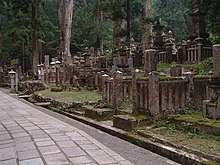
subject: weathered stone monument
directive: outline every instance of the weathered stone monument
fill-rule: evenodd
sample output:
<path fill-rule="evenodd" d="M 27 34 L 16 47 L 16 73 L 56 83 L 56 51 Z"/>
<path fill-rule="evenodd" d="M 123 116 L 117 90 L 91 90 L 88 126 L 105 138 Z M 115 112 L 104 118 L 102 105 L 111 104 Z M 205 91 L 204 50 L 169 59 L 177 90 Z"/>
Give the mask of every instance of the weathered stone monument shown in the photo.
<path fill-rule="evenodd" d="M 207 90 L 208 92 L 207 99 L 209 100 L 204 100 L 203 103 L 203 117 L 206 118 L 216 119 L 220 119 L 220 78 L 217 77 L 219 77 L 220 77 L 220 44 L 213 46 L 213 59 L 214 63 L 213 64 L 214 76 L 218 79 L 211 83 L 211 85 L 207 86 Z"/>
<path fill-rule="evenodd" d="M 144 69 L 146 77 L 151 71 L 156 71 L 157 69 L 157 63 L 158 59 L 157 61 L 158 57 L 157 54 L 158 52 L 154 49 L 148 49 L 150 50 L 145 50 L 144 55 Z"/>

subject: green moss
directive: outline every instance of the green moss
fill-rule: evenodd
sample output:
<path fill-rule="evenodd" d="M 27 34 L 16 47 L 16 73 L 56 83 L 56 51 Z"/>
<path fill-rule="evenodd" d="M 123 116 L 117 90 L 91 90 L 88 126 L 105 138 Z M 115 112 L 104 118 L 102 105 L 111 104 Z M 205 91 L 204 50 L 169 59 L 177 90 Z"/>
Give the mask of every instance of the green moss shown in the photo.
<path fill-rule="evenodd" d="M 167 81 L 172 80 L 182 80 L 183 78 L 182 77 L 178 77 L 168 76 L 163 76 L 165 77 L 160 77 L 161 82 L 162 81 L 164 81 L 169 80 Z"/>
<path fill-rule="evenodd" d="M 207 106 L 212 107 L 216 107 L 217 105 L 217 103 L 208 103 Z"/>
<path fill-rule="evenodd" d="M 211 77 L 207 75 L 198 75 L 194 76 L 194 79 L 210 79 Z"/>
<path fill-rule="evenodd" d="M 94 91 L 83 89 L 79 89 L 81 90 L 69 91 L 71 92 L 66 91 L 58 92 L 51 92 L 47 90 L 38 92 L 39 93 L 43 96 L 48 97 L 62 101 L 73 102 L 96 102 L 102 99 L 101 94 L 96 91 Z"/>
<path fill-rule="evenodd" d="M 143 81 L 148 81 L 150 79 L 147 77 L 140 77 L 136 80 Z"/>
<path fill-rule="evenodd" d="M 182 115 L 177 115 L 179 116 L 174 119 L 177 120 L 178 120 L 192 123 L 205 125 L 210 126 L 220 127 L 220 120 L 207 119 L 203 118 L 202 114 L 200 113 L 196 113 L 198 114 Z"/>
<path fill-rule="evenodd" d="M 125 76 L 124 75 L 123 80 L 132 80 L 132 77 L 130 76 Z"/>

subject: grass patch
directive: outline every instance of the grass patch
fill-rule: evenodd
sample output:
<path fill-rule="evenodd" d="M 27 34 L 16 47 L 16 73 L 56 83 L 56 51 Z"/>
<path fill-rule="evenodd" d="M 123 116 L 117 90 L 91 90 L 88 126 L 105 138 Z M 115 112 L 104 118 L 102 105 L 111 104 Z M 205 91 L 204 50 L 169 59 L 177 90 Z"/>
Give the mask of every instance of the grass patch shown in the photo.
<path fill-rule="evenodd" d="M 154 123 L 154 124 L 150 129 L 149 127 L 144 129 L 143 126 L 140 130 L 148 135 L 149 133 L 159 138 L 164 139 L 170 142 L 179 146 L 184 146 L 191 149 L 201 151 L 206 153 L 210 153 L 217 156 L 220 155 L 220 138 L 219 136 L 198 132 L 192 132 L 176 127 L 172 124 L 167 121 L 159 121 Z"/>
<path fill-rule="evenodd" d="M 96 91 L 94 91 L 83 89 L 79 89 L 81 90 L 69 91 L 71 92 L 66 91 L 58 92 L 51 92 L 47 90 L 43 91 L 40 91 L 39 93 L 46 97 L 50 97 L 58 100 L 70 102 L 96 102 L 102 99 L 102 98 L 101 94 Z"/>
<path fill-rule="evenodd" d="M 196 63 L 189 64 L 191 63 L 184 64 L 170 63 L 172 64 L 162 63 L 158 64 L 157 66 L 159 70 L 165 70 L 169 69 L 172 65 L 178 65 L 183 67 L 185 71 L 186 70 L 189 70 L 190 68 L 194 68 L 196 71 L 198 75 L 208 75 L 208 72 L 211 70 L 213 70 L 213 58 L 209 58 L 207 59 L 206 59 L 200 62 Z"/>

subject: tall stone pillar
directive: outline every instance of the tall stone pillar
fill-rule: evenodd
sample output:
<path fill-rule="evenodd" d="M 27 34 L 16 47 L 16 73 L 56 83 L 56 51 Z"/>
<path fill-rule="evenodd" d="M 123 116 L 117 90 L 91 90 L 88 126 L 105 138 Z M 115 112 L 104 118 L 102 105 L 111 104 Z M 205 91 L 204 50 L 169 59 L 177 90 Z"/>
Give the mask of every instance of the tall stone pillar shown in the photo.
<path fill-rule="evenodd" d="M 144 55 L 144 69 L 146 77 L 151 71 L 156 71 L 157 69 L 158 56 L 158 52 L 157 51 L 153 49 L 148 49 L 150 50 L 145 50 Z"/>
<path fill-rule="evenodd" d="M 173 47 L 172 49 L 173 43 L 168 43 L 164 46 L 166 46 L 167 60 L 168 63 L 171 63 L 172 61 L 172 53 Z"/>
<path fill-rule="evenodd" d="M 106 74 L 102 75 L 102 97 L 103 101 L 108 101 L 109 99 L 108 100 L 108 95 L 107 92 L 108 94 L 107 84 L 108 83 L 106 83 L 109 78 L 110 77 Z"/>
<path fill-rule="evenodd" d="M 213 63 L 214 76 L 220 76 L 220 44 L 216 45 L 214 45 L 213 48 L 213 57 L 214 65 Z"/>
<path fill-rule="evenodd" d="M 158 118 L 160 117 L 160 113 L 159 98 L 159 86 L 160 76 L 158 72 L 151 72 L 149 75 L 149 82 L 148 86 L 149 98 L 149 109 L 150 113 L 154 118 Z"/>
<path fill-rule="evenodd" d="M 137 89 L 137 82 L 138 74 L 135 72 L 133 72 L 132 75 L 132 91 L 133 89 L 132 94 L 132 105 L 133 105 L 132 109 L 132 113 L 134 114 L 138 114 L 138 107 L 139 109 L 137 102 L 138 102 L 138 98 L 137 93 L 138 92 Z"/>
<path fill-rule="evenodd" d="M 120 107 L 123 101 L 123 73 L 119 71 L 115 72 L 115 73 L 113 77 L 113 89 L 114 87 L 113 94 L 113 105 L 116 109 L 117 111 L 118 107 Z"/>
<path fill-rule="evenodd" d="M 187 57 L 189 56 L 187 55 L 188 51 L 187 53 L 188 45 L 187 43 L 183 43 L 182 46 L 183 51 L 182 49 L 183 53 L 183 62 L 185 62 L 189 59 Z"/>
<path fill-rule="evenodd" d="M 46 83 L 49 83 L 49 64 L 50 66 L 49 59 L 49 55 L 45 55 L 45 79 Z"/>

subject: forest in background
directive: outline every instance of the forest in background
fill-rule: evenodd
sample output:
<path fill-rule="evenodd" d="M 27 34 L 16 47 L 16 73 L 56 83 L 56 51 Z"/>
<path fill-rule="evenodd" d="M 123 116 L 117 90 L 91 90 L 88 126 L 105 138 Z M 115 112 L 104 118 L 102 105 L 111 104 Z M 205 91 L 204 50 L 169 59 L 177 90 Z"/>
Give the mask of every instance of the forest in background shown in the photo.
<path fill-rule="evenodd" d="M 130 29 L 131 37 L 137 42 L 141 42 L 144 23 L 146 21 L 151 21 L 153 24 L 159 20 L 164 27 L 164 32 L 166 33 L 170 30 L 174 31 L 174 35 L 177 42 L 181 42 L 183 40 L 187 40 L 188 34 L 191 24 L 191 19 L 189 15 L 192 8 L 192 0 L 152 0 L 153 6 L 153 16 L 150 18 L 146 18 L 143 14 L 145 0 L 130 0 L 130 7 L 127 6 L 127 0 L 75 0 L 74 3 L 72 31 L 71 46 L 71 54 L 74 55 L 75 53 L 83 51 L 87 47 L 95 47 L 95 49 L 102 38 L 105 51 L 111 51 L 114 35 L 119 35 L 122 37 L 127 35 L 127 31 L 117 31 L 117 34 L 114 33 L 114 23 L 118 18 L 122 19 L 126 19 L 129 11 Z M 60 30 L 58 16 L 59 0 L 1 0 L 0 5 L 0 60 L 6 59 L 10 60 L 14 59 L 14 62 L 20 63 L 22 61 L 31 62 L 33 49 L 32 37 L 34 32 L 42 43 L 43 50 L 42 54 L 47 54 L 53 57 L 58 56 Z M 219 13 L 220 4 L 220 0 L 202 0 L 202 8 L 205 14 L 206 26 L 211 44 L 220 43 L 220 11 Z M 39 16 L 37 19 L 33 19 L 33 5 L 37 3 L 39 4 Z M 102 11 L 102 26 L 97 27 L 97 13 Z"/>

